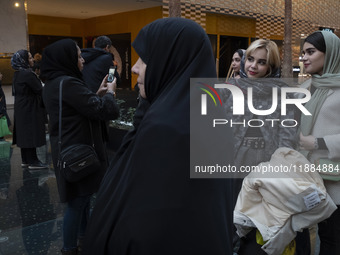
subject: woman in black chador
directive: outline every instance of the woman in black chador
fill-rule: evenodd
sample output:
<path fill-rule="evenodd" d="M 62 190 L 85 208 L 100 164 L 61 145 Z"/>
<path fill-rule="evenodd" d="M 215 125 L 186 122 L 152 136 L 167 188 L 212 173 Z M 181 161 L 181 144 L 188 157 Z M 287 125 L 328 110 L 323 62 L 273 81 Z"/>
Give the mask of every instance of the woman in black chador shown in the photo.
<path fill-rule="evenodd" d="M 140 57 L 131 71 L 139 76 L 137 80 L 140 91 L 141 100 L 135 116 L 134 129 L 127 134 L 116 157 L 104 178 L 97 196 L 96 204 L 85 235 L 83 254 L 90 255 L 116 254 L 157 255 L 192 255 L 208 254 L 221 255 L 232 254 L 231 226 L 233 208 L 229 207 L 231 191 L 228 179 L 190 179 L 190 136 L 197 137 L 190 132 L 190 77 L 216 77 L 216 70 L 210 41 L 203 29 L 195 22 L 181 18 L 167 18 L 154 21 L 142 29 L 133 43 L 134 48 Z M 232 152 L 225 151 L 225 159 L 231 163 Z M 231 140 L 230 131 L 220 138 Z"/>

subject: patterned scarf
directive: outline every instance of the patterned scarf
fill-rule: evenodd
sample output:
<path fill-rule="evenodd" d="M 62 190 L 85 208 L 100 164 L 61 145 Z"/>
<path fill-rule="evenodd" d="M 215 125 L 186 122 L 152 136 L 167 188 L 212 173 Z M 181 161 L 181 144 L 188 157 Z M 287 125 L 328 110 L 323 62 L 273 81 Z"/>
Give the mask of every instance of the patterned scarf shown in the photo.
<path fill-rule="evenodd" d="M 25 70 L 30 68 L 28 60 L 28 51 L 26 50 L 19 50 L 12 56 L 11 61 L 12 68 L 15 70 Z"/>

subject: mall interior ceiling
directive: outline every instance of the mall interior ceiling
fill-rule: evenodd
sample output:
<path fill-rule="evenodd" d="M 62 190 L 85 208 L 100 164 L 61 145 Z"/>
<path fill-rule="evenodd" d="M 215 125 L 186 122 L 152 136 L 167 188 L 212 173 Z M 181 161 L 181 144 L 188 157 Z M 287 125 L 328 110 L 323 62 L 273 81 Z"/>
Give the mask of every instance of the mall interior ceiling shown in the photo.
<path fill-rule="evenodd" d="M 89 0 L 57 0 L 59 1 L 51 0 L 27 0 L 27 10 L 28 14 L 70 18 L 85 19 L 113 14 L 154 7 L 162 5 L 162 0 L 95 0 L 97 1 Z"/>

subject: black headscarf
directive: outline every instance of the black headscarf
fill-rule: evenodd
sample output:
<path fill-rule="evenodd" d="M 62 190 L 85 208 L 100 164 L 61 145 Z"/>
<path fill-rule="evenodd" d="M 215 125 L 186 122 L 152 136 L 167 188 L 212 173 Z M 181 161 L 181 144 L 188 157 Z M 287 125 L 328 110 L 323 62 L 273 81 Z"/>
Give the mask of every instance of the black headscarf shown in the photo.
<path fill-rule="evenodd" d="M 11 61 L 12 68 L 15 70 L 22 70 L 29 69 L 30 67 L 28 59 L 29 57 L 29 52 L 26 50 L 19 50 L 12 56 Z"/>
<path fill-rule="evenodd" d="M 75 77 L 80 79 L 82 78 L 82 74 L 78 67 L 78 55 L 77 46 L 75 42 L 71 39 L 62 39 L 46 47 L 43 52 L 41 67 L 41 72 L 40 76 L 45 80 L 49 80 L 61 76 L 65 75 Z"/>
<path fill-rule="evenodd" d="M 202 47 L 207 44 L 206 37 L 200 37 L 196 36 L 202 31 L 200 26 L 195 26 L 190 29 L 186 26 L 180 26 L 182 19 L 178 19 L 175 23 L 172 19 L 161 19 L 156 24 L 152 23 L 142 29 L 135 40 L 132 45 L 147 67 L 145 78 L 145 89 L 148 100 L 152 103 L 161 93 L 165 89 L 167 89 L 166 95 L 174 86 L 178 92 L 176 84 L 183 83 L 187 78 L 187 82 L 190 77 L 216 77 L 215 67 L 208 64 L 214 61 L 208 48 Z M 198 58 L 202 58 L 202 63 L 198 66 Z M 187 85 L 184 89 L 189 89 Z M 164 44 L 166 47 L 159 46 Z M 172 38 L 168 37 L 170 33 Z"/>
<path fill-rule="evenodd" d="M 205 254 L 223 255 L 232 253 L 231 238 L 227 233 L 231 228 L 232 208 L 227 209 L 228 186 L 226 180 L 206 179 L 190 179 L 190 77 L 216 77 L 215 63 L 210 42 L 204 30 L 195 22 L 181 18 L 167 18 L 154 21 L 142 29 L 133 43 L 133 46 L 141 58 L 146 64 L 145 85 L 147 100 L 142 100 L 137 111 L 134 130 L 127 136 L 114 161 L 103 180 L 101 187 L 97 194 L 96 204 L 90 220 L 85 238 L 84 254 L 134 254 L 138 255 L 167 254 Z"/>

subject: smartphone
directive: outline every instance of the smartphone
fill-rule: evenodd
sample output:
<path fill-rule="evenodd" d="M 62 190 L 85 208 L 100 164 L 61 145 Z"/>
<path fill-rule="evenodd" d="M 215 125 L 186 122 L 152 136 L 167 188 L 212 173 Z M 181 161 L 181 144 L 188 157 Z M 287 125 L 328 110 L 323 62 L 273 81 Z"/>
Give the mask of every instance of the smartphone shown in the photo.
<path fill-rule="evenodd" d="M 115 75 L 115 67 L 113 66 L 111 66 L 109 70 L 108 78 L 108 82 L 113 82 L 114 78 L 115 78 L 114 73 Z"/>

